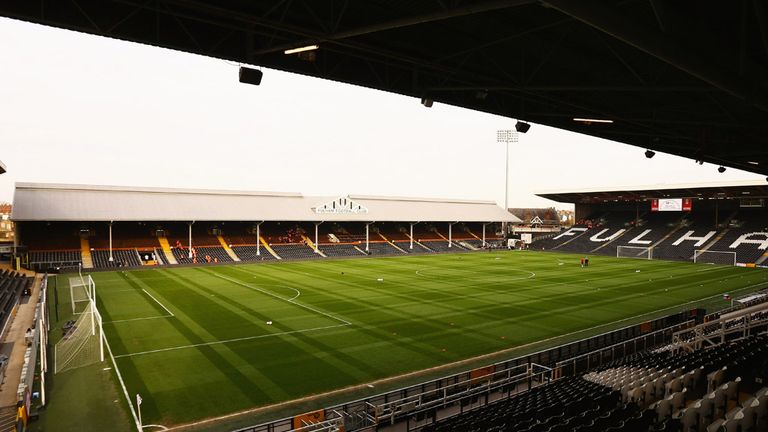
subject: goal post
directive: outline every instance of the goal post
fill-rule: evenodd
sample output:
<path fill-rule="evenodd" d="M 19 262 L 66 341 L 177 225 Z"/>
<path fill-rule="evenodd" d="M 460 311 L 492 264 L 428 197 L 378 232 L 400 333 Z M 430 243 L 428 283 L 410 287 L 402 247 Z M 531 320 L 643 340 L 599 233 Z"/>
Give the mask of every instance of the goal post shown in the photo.
<path fill-rule="evenodd" d="M 74 277 L 69 279 L 70 294 L 70 298 L 73 314 L 78 314 L 83 312 L 78 312 L 77 308 L 81 304 L 90 302 L 93 298 L 95 302 L 95 283 L 90 275 Z"/>
<path fill-rule="evenodd" d="M 694 250 L 693 263 L 698 263 L 715 264 L 736 266 L 737 262 L 737 255 L 735 251 L 726 251 L 704 250 Z"/>
<path fill-rule="evenodd" d="M 95 283 L 89 275 L 85 277 L 70 278 L 70 293 L 72 297 L 73 314 L 78 319 L 68 321 L 62 329 L 64 333 L 61 339 L 54 345 L 54 373 L 59 373 L 69 369 L 73 369 L 104 361 L 104 347 L 103 320 L 97 308 L 95 294 Z M 77 311 L 75 307 L 80 307 L 82 311 Z"/>
<path fill-rule="evenodd" d="M 653 259 L 653 247 L 626 246 L 617 246 L 617 258 L 626 258 L 645 259 L 649 260 Z"/>

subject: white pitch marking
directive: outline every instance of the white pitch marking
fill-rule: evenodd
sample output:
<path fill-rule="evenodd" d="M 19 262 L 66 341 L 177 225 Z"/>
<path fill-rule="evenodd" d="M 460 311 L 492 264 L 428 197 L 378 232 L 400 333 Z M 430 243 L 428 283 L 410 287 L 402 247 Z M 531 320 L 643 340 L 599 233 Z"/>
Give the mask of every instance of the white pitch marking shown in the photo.
<path fill-rule="evenodd" d="M 269 286 L 275 287 L 284 288 L 293 290 L 297 294 L 295 296 L 284 300 L 294 300 L 300 296 L 301 292 L 297 289 L 288 286 L 276 284 L 267 284 L 261 286 L 271 287 Z M 259 278 L 259 276 L 252 276 L 255 278 Z"/>
<path fill-rule="evenodd" d="M 526 270 L 514 269 L 510 269 L 510 271 L 525 272 L 530 274 L 526 277 L 522 277 L 510 279 L 506 279 L 506 281 L 512 281 L 530 279 L 535 277 L 536 273 Z M 418 276 L 427 277 L 436 277 L 429 274 L 422 273 L 423 270 L 432 270 L 437 269 L 434 267 L 429 267 L 414 271 Z M 464 279 L 472 279 L 471 275 Z M 470 271 L 470 273 L 481 273 L 474 271 Z M 442 275 L 437 275 L 438 278 Z"/>
<path fill-rule="evenodd" d="M 157 319 L 174 317 L 174 315 L 159 315 L 161 316 L 142 317 L 138 318 L 126 319 L 110 321 L 105 321 L 104 324 L 118 323 L 136 321 L 146 320 Z"/>
<path fill-rule="evenodd" d="M 252 290 L 258 291 L 273 297 L 290 303 L 322 315 L 345 324 L 346 325 L 351 325 L 351 323 L 342 318 L 337 317 L 328 313 L 297 302 L 291 299 L 288 299 L 274 294 L 270 292 L 248 284 L 208 270 L 203 270 L 205 271 L 213 276 L 223 279 Z"/>
<path fill-rule="evenodd" d="M 110 357 L 124 395 L 128 404 L 137 429 L 140 429 L 140 425 L 133 402 L 131 398 L 128 393 L 127 389 L 120 370 L 116 362 L 115 357 L 112 352 L 106 335 L 102 331 L 102 337 L 108 353 Z"/>
<path fill-rule="evenodd" d="M 143 291 L 149 296 L 167 312 L 171 317 L 175 316 L 168 308 L 159 301 L 150 293 L 145 289 L 142 288 L 142 292 Z"/>
<path fill-rule="evenodd" d="M 343 327 L 351 325 L 351 323 L 346 323 L 329 326 L 325 326 L 307 329 L 296 330 L 283 332 L 237 338 L 225 340 L 200 343 L 152 350 L 134 353 L 125 354 L 114 356 L 116 358 L 122 358 L 171 351 L 204 346 L 216 345 L 264 338 L 278 336 L 322 330 L 327 329 Z"/>

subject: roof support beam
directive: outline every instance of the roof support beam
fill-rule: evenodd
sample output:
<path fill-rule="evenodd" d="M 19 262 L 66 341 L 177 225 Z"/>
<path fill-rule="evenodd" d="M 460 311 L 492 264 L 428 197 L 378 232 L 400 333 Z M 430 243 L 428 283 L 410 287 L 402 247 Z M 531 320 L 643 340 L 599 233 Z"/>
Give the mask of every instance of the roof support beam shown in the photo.
<path fill-rule="evenodd" d="M 760 31 L 761 37 L 766 54 L 768 56 L 768 13 L 764 3 L 762 0 L 753 0 L 754 7 L 755 11 L 755 16 L 757 20 Z"/>
<path fill-rule="evenodd" d="M 757 94 L 742 83 L 742 80 L 717 67 L 708 56 L 698 55 L 695 48 L 687 45 L 680 41 L 670 40 L 659 32 L 646 27 L 625 15 L 614 13 L 611 6 L 596 0 L 545 0 L 546 4 L 644 52 L 661 60 L 730 94 L 751 104 L 764 111 L 768 111 L 768 98 Z"/>
<path fill-rule="evenodd" d="M 432 22 L 502 9 L 533 3 L 533 0 L 495 0 L 476 4 L 468 4 L 464 6 L 432 13 L 403 18 L 322 36 L 316 39 L 307 39 L 286 44 L 275 46 L 254 52 L 252 55 L 256 56 L 273 53 L 300 46 L 304 46 L 316 43 L 347 39 L 368 34 Z"/>

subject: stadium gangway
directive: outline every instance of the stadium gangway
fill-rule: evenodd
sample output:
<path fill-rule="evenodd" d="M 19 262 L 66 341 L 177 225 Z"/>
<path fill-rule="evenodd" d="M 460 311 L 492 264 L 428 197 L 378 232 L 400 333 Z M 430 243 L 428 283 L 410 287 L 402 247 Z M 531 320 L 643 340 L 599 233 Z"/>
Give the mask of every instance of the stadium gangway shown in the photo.
<path fill-rule="evenodd" d="M 482 395 L 486 396 L 484 405 L 497 400 L 504 399 L 551 381 L 552 369 L 535 363 L 518 365 L 514 367 L 499 371 L 491 371 L 485 368 L 476 369 L 482 373 L 444 387 L 429 390 L 400 399 L 378 405 L 365 402 L 376 425 L 383 423 L 394 424 L 404 417 L 411 417 L 427 410 L 448 408 L 463 400 Z M 496 393 L 501 397 L 491 400 L 489 395 Z M 524 389 L 520 390 L 521 383 Z"/>
<path fill-rule="evenodd" d="M 755 330 L 768 326 L 768 302 L 755 305 L 721 315 L 719 318 L 702 323 L 691 328 L 675 332 L 672 339 L 672 350 L 675 355 L 681 351 L 692 352 L 705 347 L 719 345 L 729 340 L 736 340 L 745 338 L 753 334 Z"/>
<path fill-rule="evenodd" d="M 695 320 L 689 320 L 678 324 L 651 332 L 620 342 L 585 353 L 573 357 L 556 363 L 554 369 L 553 379 L 558 379 L 563 377 L 565 372 L 570 372 L 565 376 L 574 375 L 580 371 L 585 372 L 600 366 L 605 362 L 610 362 L 616 359 L 621 358 L 633 353 L 646 350 L 652 347 L 668 343 L 674 339 L 674 334 L 679 331 L 695 326 Z M 617 357 L 617 348 L 621 346 L 621 350 Z M 642 340 L 642 345 L 638 346 L 639 340 Z M 631 346 L 631 352 L 626 351 Z M 648 339 L 653 339 L 650 343 Z"/>

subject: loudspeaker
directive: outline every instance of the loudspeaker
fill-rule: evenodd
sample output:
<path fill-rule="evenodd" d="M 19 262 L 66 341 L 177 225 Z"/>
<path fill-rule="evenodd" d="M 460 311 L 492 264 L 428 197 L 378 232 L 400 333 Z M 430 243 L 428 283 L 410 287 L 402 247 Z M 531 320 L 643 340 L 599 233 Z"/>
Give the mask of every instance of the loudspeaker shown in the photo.
<path fill-rule="evenodd" d="M 517 121 L 515 127 L 516 131 L 520 133 L 526 133 L 530 128 L 532 126 L 528 123 Z"/>
<path fill-rule="evenodd" d="M 240 67 L 239 74 L 239 82 L 244 83 L 255 85 L 260 85 L 262 78 L 263 74 L 261 70 L 248 68 L 244 67 Z"/>

